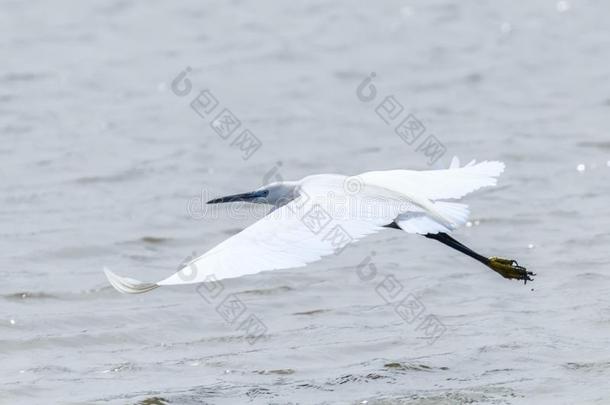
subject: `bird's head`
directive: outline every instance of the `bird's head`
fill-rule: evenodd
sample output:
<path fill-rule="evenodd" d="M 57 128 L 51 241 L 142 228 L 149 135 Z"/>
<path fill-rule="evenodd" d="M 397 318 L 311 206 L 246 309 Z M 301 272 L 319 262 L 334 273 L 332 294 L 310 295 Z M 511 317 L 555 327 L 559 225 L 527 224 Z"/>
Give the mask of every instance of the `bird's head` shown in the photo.
<path fill-rule="evenodd" d="M 213 204 L 233 202 L 245 202 L 263 204 L 268 204 L 278 206 L 283 205 L 295 198 L 297 182 L 274 182 L 259 188 L 254 191 L 226 196 L 210 200 L 206 204 Z"/>

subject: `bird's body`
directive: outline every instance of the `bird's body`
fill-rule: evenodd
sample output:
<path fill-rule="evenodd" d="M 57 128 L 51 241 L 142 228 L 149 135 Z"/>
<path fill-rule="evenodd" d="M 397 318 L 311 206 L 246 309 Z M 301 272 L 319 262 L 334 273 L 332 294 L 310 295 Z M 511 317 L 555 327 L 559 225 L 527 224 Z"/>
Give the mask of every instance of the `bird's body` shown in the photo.
<path fill-rule="evenodd" d="M 454 201 L 482 187 L 495 185 L 498 177 L 505 168 L 502 162 L 470 163 L 462 168 L 455 157 L 450 169 L 425 171 L 397 170 L 367 172 L 356 176 L 321 174 L 308 176 L 299 181 L 277 182 L 262 187 L 255 191 L 211 200 L 209 204 L 243 201 L 272 205 L 272 211 L 259 221 L 227 239 L 201 256 L 193 260 L 173 275 L 156 283 L 145 283 L 118 276 L 106 269 L 106 276 L 116 289 L 125 293 L 142 293 L 164 285 L 190 284 L 237 277 L 264 271 L 300 267 L 342 250 L 345 246 L 371 234 L 390 228 L 431 237 L 484 263 L 507 278 L 530 279 L 527 272 L 509 260 L 492 258 L 484 259 L 446 234 L 466 224 L 469 213 L 467 205 Z"/>

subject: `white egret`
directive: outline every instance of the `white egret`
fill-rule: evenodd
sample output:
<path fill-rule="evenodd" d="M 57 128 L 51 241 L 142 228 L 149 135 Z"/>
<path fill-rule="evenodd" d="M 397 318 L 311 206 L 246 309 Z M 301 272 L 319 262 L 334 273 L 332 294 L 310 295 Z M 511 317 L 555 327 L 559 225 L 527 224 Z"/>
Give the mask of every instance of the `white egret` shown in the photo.
<path fill-rule="evenodd" d="M 502 162 L 486 161 L 477 164 L 473 161 L 463 167 L 459 167 L 459 160 L 454 158 L 449 169 L 423 171 L 401 170 L 373 171 L 350 177 L 342 175 L 326 174 L 308 176 L 299 181 L 287 181 L 271 183 L 251 192 L 212 199 L 208 204 L 227 203 L 241 201 L 270 205 L 273 209 L 268 215 L 188 263 L 179 271 L 167 278 L 155 283 L 142 282 L 117 275 L 105 269 L 109 282 L 121 293 L 143 293 L 161 286 L 188 284 L 238 277 L 263 271 L 301 267 L 341 250 L 348 244 L 374 233 L 387 229 L 395 229 L 436 240 L 479 261 L 506 278 L 527 281 L 534 275 L 513 260 L 480 255 L 452 238 L 448 233 L 465 224 L 469 215 L 468 205 L 454 201 L 482 187 L 495 185 L 505 166 Z"/>

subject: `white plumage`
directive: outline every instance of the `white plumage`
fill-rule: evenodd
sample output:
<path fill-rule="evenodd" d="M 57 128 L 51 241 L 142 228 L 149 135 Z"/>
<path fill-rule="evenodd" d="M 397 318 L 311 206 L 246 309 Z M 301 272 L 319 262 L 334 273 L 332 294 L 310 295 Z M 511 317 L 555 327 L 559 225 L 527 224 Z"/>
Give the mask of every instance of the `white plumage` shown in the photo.
<path fill-rule="evenodd" d="M 500 162 L 471 163 L 459 168 L 459 161 L 455 157 L 449 169 L 424 171 L 396 170 L 367 172 L 353 177 L 326 174 L 309 176 L 299 181 L 275 183 L 263 187 L 253 193 L 253 202 L 272 204 L 275 209 L 268 215 L 247 228 L 227 239 L 190 263 L 173 275 L 156 283 L 146 283 L 118 276 L 105 268 L 109 281 L 119 291 L 125 293 L 142 293 L 164 285 L 190 284 L 236 277 L 271 270 L 301 267 L 318 260 L 370 234 L 384 230 L 384 226 L 394 222 L 405 232 L 421 234 L 449 232 L 465 224 L 469 214 L 467 205 L 453 201 L 482 187 L 495 185 L 505 166 Z M 337 245 L 338 236 L 342 236 L 342 243 Z M 238 195 L 244 200 L 246 194 Z"/>

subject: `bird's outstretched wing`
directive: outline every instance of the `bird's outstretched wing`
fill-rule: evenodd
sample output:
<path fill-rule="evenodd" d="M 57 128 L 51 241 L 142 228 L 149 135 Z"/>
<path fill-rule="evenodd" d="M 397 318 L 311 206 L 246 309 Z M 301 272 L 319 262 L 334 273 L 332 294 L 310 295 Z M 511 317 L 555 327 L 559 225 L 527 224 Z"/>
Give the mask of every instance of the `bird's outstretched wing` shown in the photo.
<path fill-rule="evenodd" d="M 363 204 L 361 197 L 364 193 L 349 194 L 343 187 L 344 176 L 335 176 L 330 181 L 305 181 L 299 197 L 274 211 L 247 228 L 227 239 L 191 262 L 175 274 L 157 283 L 146 283 L 116 275 L 109 270 L 105 270 L 110 283 L 119 291 L 125 293 L 143 293 L 160 286 L 197 283 L 230 278 L 271 270 L 301 267 L 329 255 L 340 252 L 346 245 L 378 231 L 395 218 L 401 209 L 399 205 L 386 206 L 384 210 L 363 214 L 358 211 L 368 209 L 357 203 Z M 385 190 L 369 191 L 369 198 L 377 197 L 387 201 L 387 196 L 378 195 Z M 332 189 L 332 199 L 327 198 Z"/>
<path fill-rule="evenodd" d="M 502 173 L 505 167 L 504 163 L 496 161 L 484 161 L 477 164 L 472 162 L 463 167 L 459 167 L 459 162 L 456 158 L 449 169 L 420 171 L 408 170 L 395 170 L 366 172 L 358 176 L 366 183 L 373 184 L 406 194 L 414 192 L 430 200 L 458 199 L 482 187 L 496 185 L 498 176 Z"/>
<path fill-rule="evenodd" d="M 449 219 L 451 224 L 447 224 L 430 214 L 430 210 L 414 209 L 403 212 L 395 219 L 396 224 L 405 231 L 411 233 L 425 234 L 443 232 L 450 232 L 454 229 L 465 224 L 468 220 L 469 210 L 467 205 L 452 201 L 442 201 L 459 199 L 467 194 L 483 187 L 496 185 L 498 176 L 503 172 L 505 166 L 503 162 L 487 161 L 475 164 L 475 160 L 460 168 L 459 161 L 456 156 L 452 161 L 449 169 L 424 171 L 402 170 L 377 171 L 364 173 L 358 176 L 363 182 L 383 187 L 408 196 L 414 194 L 423 199 L 435 209 L 440 216 Z"/>

